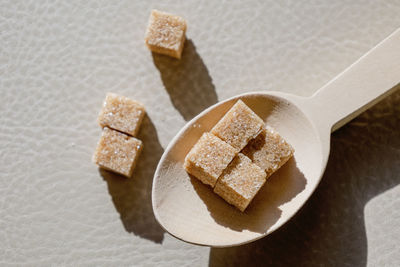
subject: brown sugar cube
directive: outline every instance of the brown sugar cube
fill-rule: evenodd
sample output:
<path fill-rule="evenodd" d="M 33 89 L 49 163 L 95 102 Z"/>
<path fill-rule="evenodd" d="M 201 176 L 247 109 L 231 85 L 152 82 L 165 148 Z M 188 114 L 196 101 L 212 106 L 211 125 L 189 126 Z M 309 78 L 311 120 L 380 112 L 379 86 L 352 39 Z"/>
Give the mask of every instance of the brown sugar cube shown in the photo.
<path fill-rule="evenodd" d="M 123 96 L 118 95 L 113 93 L 108 93 L 105 100 L 101 111 L 98 118 L 98 121 L 101 127 L 108 127 L 130 135 L 135 137 L 139 129 L 141 123 L 145 114 L 144 106 L 140 103 Z"/>
<path fill-rule="evenodd" d="M 150 50 L 154 52 L 166 55 L 180 59 L 184 44 L 185 39 L 186 25 L 186 21 L 181 17 L 156 10 L 152 10 L 149 21 L 145 36 L 145 41 Z"/>
<path fill-rule="evenodd" d="M 235 156 L 235 149 L 215 136 L 209 133 L 204 133 L 188 154 L 185 159 L 184 167 L 186 171 L 194 176 L 204 183 L 214 187 L 218 178 Z"/>
<path fill-rule="evenodd" d="M 109 128 L 105 127 L 103 130 L 102 135 L 99 142 L 94 155 L 93 159 L 96 164 L 103 168 L 123 175 L 127 177 L 131 177 L 132 173 L 137 161 L 143 147 L 142 142 L 135 138 L 120 132 L 113 130 Z"/>
<path fill-rule="evenodd" d="M 259 117 L 244 103 L 240 99 L 237 102 L 212 129 L 211 132 L 212 133 L 235 148 L 238 152 L 244 148 L 251 139 L 258 135 L 264 125 L 263 120 Z"/>
<path fill-rule="evenodd" d="M 227 167 L 219 178 L 213 191 L 229 203 L 233 205 L 243 212 L 266 181 L 266 175 L 264 171 L 255 164 L 251 162 L 251 160 L 240 152 Z"/>
<path fill-rule="evenodd" d="M 286 142 L 278 133 L 271 128 L 267 127 L 254 139 L 250 141 L 248 145 L 243 149 L 242 153 L 249 157 L 253 162 L 266 172 L 267 178 L 270 176 L 283 165 L 293 156 L 294 150 L 291 145 Z"/>

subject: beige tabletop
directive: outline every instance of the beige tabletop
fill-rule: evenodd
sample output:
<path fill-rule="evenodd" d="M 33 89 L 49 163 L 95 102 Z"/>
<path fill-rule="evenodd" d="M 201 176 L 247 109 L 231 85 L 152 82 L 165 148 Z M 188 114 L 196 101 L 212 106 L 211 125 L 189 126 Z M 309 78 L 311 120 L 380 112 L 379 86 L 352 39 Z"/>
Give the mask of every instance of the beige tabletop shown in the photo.
<path fill-rule="evenodd" d="M 188 120 L 210 105 L 237 94 L 258 90 L 275 90 L 306 96 L 310 95 L 400 26 L 400 1 L 390 1 L 294 1 L 101 1 L 0 1 L 0 266 L 44 266 L 55 265 L 94 266 L 243 266 L 259 265 L 282 266 L 399 266 L 400 259 L 400 92 L 395 93 L 333 134 L 331 144 L 331 154 L 325 174 L 315 193 L 295 217 L 283 227 L 266 238 L 241 247 L 214 249 L 187 244 L 165 233 L 156 222 L 151 209 L 151 183 L 158 160 L 171 139 Z M 145 146 L 133 178 L 129 180 L 100 171 L 90 160 L 101 132 L 96 119 L 106 93 L 111 91 L 133 98 L 145 104 L 148 115 L 139 134 Z M 151 54 L 144 45 L 143 36 L 151 8 L 182 15 L 188 22 L 187 40 L 181 61 Z"/>

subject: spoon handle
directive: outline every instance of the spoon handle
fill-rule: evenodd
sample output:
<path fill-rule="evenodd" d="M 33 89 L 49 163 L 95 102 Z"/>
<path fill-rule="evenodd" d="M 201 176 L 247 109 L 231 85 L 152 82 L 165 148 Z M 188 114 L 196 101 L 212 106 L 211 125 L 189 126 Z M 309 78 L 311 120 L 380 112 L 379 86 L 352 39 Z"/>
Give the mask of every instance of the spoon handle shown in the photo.
<path fill-rule="evenodd" d="M 372 49 L 313 95 L 310 100 L 308 109 L 318 121 L 329 124 L 332 132 L 336 130 L 385 97 L 400 87 L 400 28 L 393 33 Z"/>

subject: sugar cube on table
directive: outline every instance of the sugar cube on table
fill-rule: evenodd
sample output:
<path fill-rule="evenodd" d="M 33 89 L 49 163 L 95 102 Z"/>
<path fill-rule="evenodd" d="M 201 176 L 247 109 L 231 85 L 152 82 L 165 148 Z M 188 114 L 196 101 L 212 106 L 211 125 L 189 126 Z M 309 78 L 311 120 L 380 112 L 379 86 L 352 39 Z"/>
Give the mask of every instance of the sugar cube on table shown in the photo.
<path fill-rule="evenodd" d="M 251 140 L 247 146 L 241 152 L 248 157 L 257 165 L 266 172 L 267 178 L 270 176 L 283 165 L 293 156 L 294 150 L 291 145 L 286 142 L 279 134 L 270 127 L 266 127 L 255 139 Z"/>
<path fill-rule="evenodd" d="M 184 44 L 185 40 L 186 25 L 186 21 L 181 17 L 152 9 L 149 21 L 145 36 L 145 41 L 150 50 L 154 52 L 159 53 L 180 59 Z"/>
<path fill-rule="evenodd" d="M 218 178 L 234 157 L 236 153 L 234 148 L 217 137 L 209 133 L 204 133 L 187 155 L 185 159 L 184 167 L 187 172 L 191 174 L 204 183 L 214 187 Z"/>
<path fill-rule="evenodd" d="M 233 205 L 243 212 L 266 181 L 266 173 L 243 154 L 239 153 L 222 173 L 217 182 L 214 188 L 214 192 L 220 196 L 229 203 Z"/>
<path fill-rule="evenodd" d="M 212 133 L 235 148 L 237 152 L 238 152 L 244 148 L 252 138 L 256 137 L 261 130 L 264 125 L 263 120 L 257 115 L 242 101 L 238 100 L 233 106 L 216 125 L 212 128 L 211 133 Z"/>
<path fill-rule="evenodd" d="M 141 123 L 145 114 L 145 110 L 144 106 L 140 103 L 129 98 L 112 93 L 108 93 L 104 102 L 103 107 L 99 115 L 98 120 L 101 127 L 108 127 L 130 135 L 135 137 L 138 132 Z"/>
<path fill-rule="evenodd" d="M 143 147 L 142 142 L 134 137 L 128 135 L 114 130 L 107 127 L 106 126 L 103 130 L 102 134 L 97 146 L 93 159 L 96 164 L 103 168 L 123 175 L 127 177 L 131 177 L 137 161 Z"/>

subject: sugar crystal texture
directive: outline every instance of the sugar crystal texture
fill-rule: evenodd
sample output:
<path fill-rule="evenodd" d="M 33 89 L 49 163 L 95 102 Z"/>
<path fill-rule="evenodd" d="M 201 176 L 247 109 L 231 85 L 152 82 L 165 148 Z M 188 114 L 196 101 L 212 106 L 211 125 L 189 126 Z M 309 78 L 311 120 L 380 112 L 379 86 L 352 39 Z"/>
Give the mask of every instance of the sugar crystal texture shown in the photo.
<path fill-rule="evenodd" d="M 261 130 L 264 125 L 263 120 L 252 111 L 245 103 L 239 100 L 233 106 L 216 125 L 212 128 L 211 133 L 212 133 L 235 148 L 238 152 L 244 148 L 250 140 L 256 136 Z"/>
<path fill-rule="evenodd" d="M 137 161 L 143 147 L 142 142 L 135 138 L 120 132 L 111 129 L 106 126 L 103 131 L 93 158 L 94 162 L 98 165 L 103 168 L 123 175 L 127 177 L 131 177 Z"/>
<path fill-rule="evenodd" d="M 186 25 L 186 21 L 181 17 L 156 10 L 152 10 L 149 21 L 145 36 L 145 41 L 150 50 L 154 52 L 159 53 L 170 56 L 180 59 L 184 44 L 185 39 Z"/>
<path fill-rule="evenodd" d="M 247 157 L 241 153 L 239 153 L 222 173 L 217 182 L 213 191 L 229 203 L 233 205 L 243 212 L 266 181 L 266 173 Z"/>
<path fill-rule="evenodd" d="M 137 135 L 139 128 L 145 114 L 144 106 L 140 103 L 129 98 L 112 93 L 108 93 L 104 102 L 103 107 L 99 115 L 98 120 L 101 127 L 108 127 L 133 136 Z"/>
<path fill-rule="evenodd" d="M 209 133 L 204 133 L 188 154 L 186 155 L 184 166 L 187 172 L 191 174 L 204 183 L 214 187 L 218 178 L 235 156 L 235 149 L 217 137 Z"/>
<path fill-rule="evenodd" d="M 268 177 L 272 175 L 276 171 L 283 165 L 293 156 L 294 150 L 291 145 L 286 142 L 279 134 L 270 127 L 266 127 L 255 139 L 251 140 L 247 146 L 243 149 L 242 153 L 249 157 L 252 161 L 265 171 Z"/>

